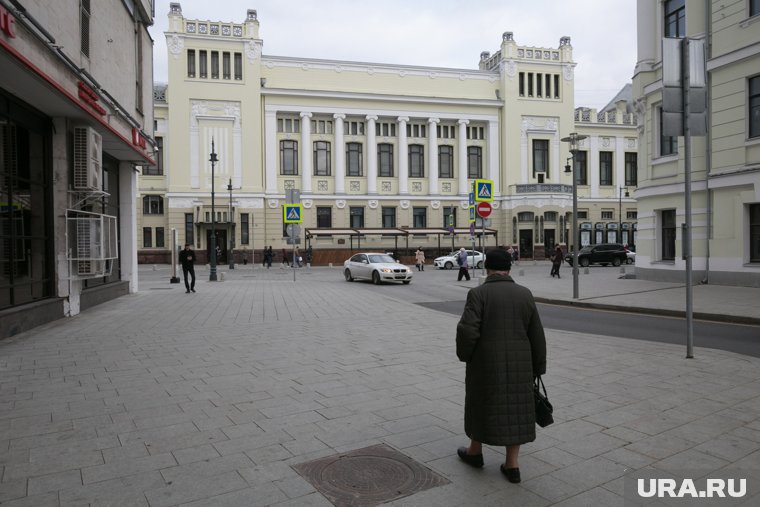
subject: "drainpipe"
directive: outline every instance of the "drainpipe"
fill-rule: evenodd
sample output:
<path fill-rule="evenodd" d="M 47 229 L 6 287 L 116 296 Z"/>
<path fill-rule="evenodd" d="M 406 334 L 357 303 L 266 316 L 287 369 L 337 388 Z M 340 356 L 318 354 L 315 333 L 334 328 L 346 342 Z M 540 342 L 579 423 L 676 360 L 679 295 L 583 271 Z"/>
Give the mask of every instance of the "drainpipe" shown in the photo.
<path fill-rule="evenodd" d="M 713 235 L 713 214 L 712 210 L 713 198 L 712 191 L 709 187 L 710 176 L 711 172 L 711 154 L 712 130 L 708 124 L 705 151 L 705 159 L 706 169 L 705 174 L 706 182 L 707 204 L 707 223 L 706 246 L 705 272 L 701 284 L 709 284 L 710 257 L 710 242 Z M 711 36 L 712 24 L 711 2 L 705 1 L 705 18 L 707 22 L 706 37 L 706 60 L 710 61 L 712 54 Z M 712 80 L 710 72 L 706 71 L 707 101 L 707 118 L 710 122 L 712 112 L 711 103 L 712 92 L 711 87 Z"/>

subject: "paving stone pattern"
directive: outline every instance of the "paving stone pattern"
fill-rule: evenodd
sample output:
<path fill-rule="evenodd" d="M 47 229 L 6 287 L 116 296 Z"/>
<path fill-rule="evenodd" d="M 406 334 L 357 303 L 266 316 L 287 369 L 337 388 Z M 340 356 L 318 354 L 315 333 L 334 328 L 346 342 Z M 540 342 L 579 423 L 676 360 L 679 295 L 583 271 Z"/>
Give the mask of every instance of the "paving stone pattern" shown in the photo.
<path fill-rule="evenodd" d="M 623 505 L 623 478 L 627 472 L 648 466 L 670 471 L 694 467 L 706 474 L 728 468 L 760 470 L 760 359 L 705 349 L 688 361 L 680 346 L 548 330 L 549 367 L 545 380 L 555 411 L 555 424 L 538 431 L 538 439 L 521 450 L 522 484 L 509 484 L 499 472 L 505 449 L 485 447 L 485 467 L 478 471 L 460 463 L 454 450 L 467 442 L 463 434 L 464 365 L 455 359 L 454 336 L 457 317 L 407 303 L 390 288 L 344 282 L 338 269 L 299 270 L 295 284 L 290 270 L 238 270 L 216 283 L 204 282 L 205 270 L 199 268 L 198 294 L 185 294 L 183 285 L 169 285 L 167 270 L 141 266 L 141 291 L 98 306 L 74 318 L 61 320 L 0 342 L 0 503 L 4 506 L 136 505 L 153 507 L 218 505 L 330 505 L 329 501 L 293 469 L 293 465 L 378 444 L 390 445 L 451 482 L 395 501 L 392 505 Z M 478 283 L 458 284 L 451 272 L 426 274 L 416 272 L 414 284 L 430 284 L 430 294 L 442 300 L 464 299 L 465 289 Z"/>

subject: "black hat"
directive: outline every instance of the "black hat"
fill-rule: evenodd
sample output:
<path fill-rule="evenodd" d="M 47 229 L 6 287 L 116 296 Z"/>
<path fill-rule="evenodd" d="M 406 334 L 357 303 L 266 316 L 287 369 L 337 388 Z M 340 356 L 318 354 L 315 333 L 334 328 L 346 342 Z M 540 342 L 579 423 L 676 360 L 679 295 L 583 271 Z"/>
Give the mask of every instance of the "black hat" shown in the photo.
<path fill-rule="evenodd" d="M 511 257 L 507 252 L 500 249 L 493 249 L 495 250 L 488 251 L 486 255 L 485 266 L 486 269 L 497 271 L 510 271 L 512 262 Z"/>

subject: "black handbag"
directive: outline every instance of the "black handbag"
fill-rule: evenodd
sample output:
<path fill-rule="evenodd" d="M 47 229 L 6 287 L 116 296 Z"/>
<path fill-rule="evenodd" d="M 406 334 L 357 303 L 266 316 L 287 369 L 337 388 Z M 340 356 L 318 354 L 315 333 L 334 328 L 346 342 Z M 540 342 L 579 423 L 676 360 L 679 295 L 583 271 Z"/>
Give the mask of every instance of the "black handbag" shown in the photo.
<path fill-rule="evenodd" d="M 541 427 L 545 427 L 552 424 L 554 422 L 553 415 L 553 405 L 549 402 L 544 384 L 540 376 L 535 378 L 534 387 L 535 410 L 536 414 L 536 423 Z"/>

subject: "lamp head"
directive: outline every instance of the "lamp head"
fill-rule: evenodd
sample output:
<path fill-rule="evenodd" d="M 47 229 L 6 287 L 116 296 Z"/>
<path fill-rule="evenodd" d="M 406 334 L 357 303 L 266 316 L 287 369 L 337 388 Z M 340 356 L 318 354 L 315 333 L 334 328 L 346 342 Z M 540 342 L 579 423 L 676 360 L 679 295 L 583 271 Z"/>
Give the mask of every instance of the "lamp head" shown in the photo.
<path fill-rule="evenodd" d="M 209 161 L 213 163 L 218 162 L 217 154 L 216 154 L 213 150 L 210 155 L 210 157 Z"/>

